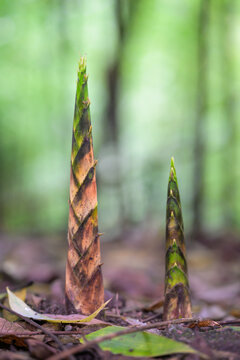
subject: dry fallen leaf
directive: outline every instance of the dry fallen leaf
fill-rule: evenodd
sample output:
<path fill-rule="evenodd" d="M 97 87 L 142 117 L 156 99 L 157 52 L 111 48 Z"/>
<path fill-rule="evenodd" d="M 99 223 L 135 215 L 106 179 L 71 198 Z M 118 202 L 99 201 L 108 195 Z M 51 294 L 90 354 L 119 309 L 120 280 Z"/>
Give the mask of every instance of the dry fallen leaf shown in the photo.
<path fill-rule="evenodd" d="M 10 334 L 19 334 L 29 332 L 23 328 L 20 324 L 11 322 L 5 319 L 1 318 L 0 319 L 0 336 Z M 30 330 L 29 333 L 30 334 L 31 334 Z"/>
<path fill-rule="evenodd" d="M 5 273 L 12 277 L 14 279 L 18 281 L 24 280 L 28 281 L 41 282 L 47 282 L 53 279 L 57 276 L 56 267 L 56 263 L 54 267 L 53 259 L 54 259 L 53 255 L 46 250 L 47 248 L 44 244 L 44 239 L 42 242 L 38 241 L 32 241 L 35 239 L 31 239 L 27 241 L 22 241 L 15 245 L 11 252 L 6 255 L 2 264 L 2 267 Z"/>
<path fill-rule="evenodd" d="M 23 301 L 7 288 L 9 302 L 10 308 L 19 314 L 23 316 L 37 320 L 47 321 L 55 323 L 77 323 L 94 325 L 97 324 L 107 324 L 102 321 L 95 318 L 102 309 L 105 308 L 111 299 L 106 302 L 99 307 L 94 313 L 88 316 L 84 316 L 79 314 L 63 315 L 45 314 L 41 314 L 36 312 L 32 309 Z"/>
<path fill-rule="evenodd" d="M 213 327 L 217 326 L 221 327 L 222 326 L 218 323 L 212 320 L 206 319 L 207 320 L 198 321 L 191 323 L 187 326 L 190 328 L 194 328 L 199 327 L 197 328 L 206 327 Z"/>
<path fill-rule="evenodd" d="M 46 359 L 51 356 L 55 354 L 57 351 L 56 349 L 38 340 L 34 339 L 26 339 L 25 341 L 28 347 L 28 349 L 31 355 L 38 359 Z"/>
<path fill-rule="evenodd" d="M 2 318 L 0 318 L 0 343 L 10 344 L 14 343 L 16 346 L 21 347 L 27 347 L 24 338 L 19 336 L 23 333 L 25 333 L 25 334 L 29 332 L 29 335 L 31 335 L 31 331 L 30 331 L 25 330 L 22 326 L 17 323 L 14 323 Z"/>
<path fill-rule="evenodd" d="M 231 315 L 237 318 L 240 318 L 240 309 L 234 308 L 230 311 L 230 315 Z"/>
<path fill-rule="evenodd" d="M 27 348 L 27 345 L 24 339 L 25 338 L 19 337 L 18 336 L 11 334 L 13 335 L 5 335 L 0 337 L 0 343 L 8 344 L 9 345 L 13 344 L 18 347 L 23 347 Z"/>
<path fill-rule="evenodd" d="M 16 352 L 14 351 L 4 350 L 0 350 L 0 359 L 9 360 L 32 360 L 32 357 L 25 351 L 20 351 L 20 350 Z"/>

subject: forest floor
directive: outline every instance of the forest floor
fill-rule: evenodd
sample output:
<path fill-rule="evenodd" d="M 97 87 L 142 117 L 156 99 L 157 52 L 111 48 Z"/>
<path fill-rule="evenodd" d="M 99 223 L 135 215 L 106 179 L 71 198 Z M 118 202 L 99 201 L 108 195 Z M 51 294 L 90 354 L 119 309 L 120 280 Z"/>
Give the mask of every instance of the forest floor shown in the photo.
<path fill-rule="evenodd" d="M 240 252 L 240 242 L 238 237 L 230 234 L 216 236 L 204 235 L 195 244 L 187 242 L 189 275 L 194 318 L 202 320 L 155 327 L 153 325 L 162 321 L 164 285 L 164 239 L 160 239 L 159 232 L 142 227 L 142 228 L 126 230 L 116 241 L 103 242 L 101 246 L 106 297 L 113 299 L 97 318 L 102 322 L 123 327 L 152 325 L 153 329 L 149 331 L 158 335 L 162 335 L 189 345 L 196 352 L 183 354 L 181 352 L 157 357 L 167 359 L 240 359 L 240 268 L 239 264 Z M 41 313 L 64 314 L 64 272 L 67 250 L 67 242 L 64 236 L 26 236 L 19 237 L 0 234 L 0 296 L 3 305 L 9 307 L 5 294 L 7 285 L 12 291 L 20 290 L 18 294 L 35 310 Z M 101 323 L 88 325 L 53 323 L 38 320 L 39 328 L 21 319 L 14 319 L 7 311 L 3 311 L 0 320 L 0 359 L 19 360 L 61 358 L 60 354 L 79 345 L 79 339 L 106 326 Z M 110 352 L 101 349 L 101 344 L 94 344 L 81 352 L 64 358 L 77 359 L 134 359 L 129 355 L 114 355 Z M 61 346 L 50 336 L 55 334 Z M 137 359 L 148 358 L 140 355 Z M 19 332 L 18 324 L 23 329 Z"/>

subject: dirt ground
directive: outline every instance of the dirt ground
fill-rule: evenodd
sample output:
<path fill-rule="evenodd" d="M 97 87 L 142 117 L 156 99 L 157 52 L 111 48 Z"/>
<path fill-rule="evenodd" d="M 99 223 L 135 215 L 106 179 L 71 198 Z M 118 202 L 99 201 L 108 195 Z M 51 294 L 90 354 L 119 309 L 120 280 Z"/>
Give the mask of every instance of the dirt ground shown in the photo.
<path fill-rule="evenodd" d="M 184 324 L 172 325 L 162 330 L 157 330 L 159 334 L 187 343 L 211 359 L 240 359 L 240 335 L 239 328 L 235 327 L 240 319 L 240 267 L 239 263 L 240 253 L 240 240 L 236 234 L 205 235 L 194 242 L 187 238 L 187 247 L 189 276 L 194 316 L 199 319 L 211 319 L 218 322 L 227 322 L 224 326 L 212 326 L 189 328 Z M 162 303 L 164 291 L 164 238 L 155 230 L 144 227 L 136 229 L 125 230 L 121 237 L 110 242 L 102 242 L 101 246 L 106 297 L 113 297 L 111 305 L 104 315 L 104 320 L 115 324 L 125 326 L 152 323 L 162 320 Z M 65 234 L 54 236 L 20 236 L 0 234 L 0 262 L 1 274 L 0 293 L 4 293 L 7 285 L 13 290 L 28 286 L 27 301 L 32 307 L 41 312 L 55 313 L 64 313 L 64 271 L 67 248 L 67 242 Z M 21 350 L 22 358 L 12 356 L 20 353 L 17 345 L 4 343 L 1 347 L 0 359 L 35 359 L 34 352 L 26 349 Z M 96 347 L 78 356 L 82 359 L 95 359 L 100 358 L 119 359 L 127 357 L 113 355 Z M 168 358 L 175 359 L 198 359 L 198 355 L 175 355 Z M 67 325 L 56 328 L 62 330 L 77 330 L 76 326 Z M 72 339 L 64 340 L 69 346 L 74 344 L 76 340 Z M 82 333 L 89 331 L 82 327 Z"/>

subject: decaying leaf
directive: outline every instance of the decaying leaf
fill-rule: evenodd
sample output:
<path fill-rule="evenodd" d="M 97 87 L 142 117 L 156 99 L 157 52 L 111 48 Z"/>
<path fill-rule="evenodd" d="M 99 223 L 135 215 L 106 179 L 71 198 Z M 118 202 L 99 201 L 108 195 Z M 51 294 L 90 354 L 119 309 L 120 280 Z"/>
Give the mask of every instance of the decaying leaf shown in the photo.
<path fill-rule="evenodd" d="M 15 322 L 12 322 L 2 318 L 0 318 L 0 343 L 10 344 L 14 344 L 19 347 L 27 347 L 27 345 L 23 338 L 19 336 L 24 333 L 24 334 L 29 333 L 29 337 L 31 335 L 31 331 L 26 330 L 19 324 Z"/>
<path fill-rule="evenodd" d="M 26 351 L 19 351 L 15 352 L 15 351 L 4 350 L 0 350 L 0 359 L 7 360 L 32 360 L 32 359 Z"/>
<path fill-rule="evenodd" d="M 25 341 L 26 345 L 27 343 L 28 349 L 31 355 L 38 359 L 46 359 L 51 356 L 55 354 L 57 351 L 56 349 L 38 340 L 34 339 L 26 339 Z"/>
<path fill-rule="evenodd" d="M 171 160 L 171 166 L 168 187 L 167 207 L 166 216 L 166 260 L 165 291 L 165 295 L 163 319 L 168 320 L 188 317 L 192 317 L 190 296 L 187 272 L 187 267 L 185 246 L 184 239 L 184 230 L 181 206 L 175 167 L 173 157 Z"/>
<path fill-rule="evenodd" d="M 22 347 L 27 348 L 27 345 L 24 338 L 18 336 L 13 334 L 8 335 L 0 336 L 0 343 L 8 344 L 9 345 L 13 344 L 18 347 Z"/>
<path fill-rule="evenodd" d="M 161 336 L 145 332 L 135 332 L 137 333 L 128 334 L 121 336 L 99 343 L 99 346 L 104 350 L 110 351 L 115 354 L 121 354 L 127 356 L 147 356 L 151 357 L 168 355 L 176 353 L 198 353 L 194 349 L 187 345 L 183 343 L 175 341 L 166 337 Z M 103 329 L 93 332 L 85 337 L 88 340 L 92 340 L 97 338 L 103 336 L 117 332 L 124 329 L 123 327 L 114 326 L 110 326 Z M 84 340 L 80 339 L 80 343 Z"/>
<path fill-rule="evenodd" d="M 41 320 L 56 323 L 70 323 L 95 324 L 107 324 L 95 318 L 102 309 L 108 304 L 111 299 L 106 302 L 99 307 L 95 312 L 88 316 L 84 316 L 79 314 L 65 315 L 42 314 L 36 312 L 32 309 L 23 301 L 7 288 L 9 303 L 11 309 L 23 316 L 37 320 Z"/>
<path fill-rule="evenodd" d="M 231 310 L 230 311 L 230 315 L 231 315 L 237 318 L 240 318 L 240 309 L 234 308 Z"/>
<path fill-rule="evenodd" d="M 83 314 L 88 315 L 97 310 L 104 303 L 104 293 L 100 255 L 100 246 L 98 228 L 97 195 L 96 175 L 95 170 L 96 164 L 93 153 L 92 132 L 90 113 L 87 82 L 88 78 L 86 74 L 86 62 L 85 58 L 81 58 L 79 66 L 74 118 L 73 129 L 70 180 L 69 217 L 68 230 L 68 240 L 69 246 L 67 263 L 66 268 L 66 303 L 69 310 L 74 310 Z"/>
<path fill-rule="evenodd" d="M 0 319 L 0 336 L 10 334 L 19 334 L 29 332 L 23 328 L 20 324 L 11 322 L 5 319 L 1 318 Z M 31 334 L 30 330 L 29 333 L 30 334 Z"/>
<path fill-rule="evenodd" d="M 197 328 L 206 327 L 211 327 L 220 326 L 218 327 L 222 326 L 217 322 L 212 320 L 205 319 L 207 320 L 198 321 L 191 323 L 187 326 L 190 328 L 194 328 L 199 327 Z"/>

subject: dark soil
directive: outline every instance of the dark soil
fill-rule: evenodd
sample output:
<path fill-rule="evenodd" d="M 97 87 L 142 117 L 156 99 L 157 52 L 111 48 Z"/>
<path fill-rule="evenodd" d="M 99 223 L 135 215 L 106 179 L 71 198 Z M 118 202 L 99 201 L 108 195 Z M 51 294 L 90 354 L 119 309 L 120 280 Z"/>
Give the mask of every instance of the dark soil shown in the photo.
<path fill-rule="evenodd" d="M 124 326 L 141 325 L 145 323 L 153 323 L 162 319 L 162 300 L 164 289 L 164 262 L 159 259 L 164 259 L 164 240 L 159 241 L 159 233 L 143 229 L 133 229 L 116 242 L 102 243 L 102 252 L 104 265 L 103 269 L 105 281 L 106 298 L 113 298 L 107 311 L 101 314 L 99 318 L 114 325 Z M 0 236 L 0 256 L 1 272 L 0 293 L 5 292 L 5 287 L 9 286 L 14 290 L 32 284 L 28 289 L 28 295 L 26 300 L 31 307 L 40 312 L 59 314 L 66 313 L 64 303 L 64 271 L 67 246 L 65 237 L 53 237 L 19 238 Z M 239 279 L 240 275 L 239 258 L 240 243 L 236 236 L 227 235 L 228 242 L 226 247 L 226 236 L 202 236 L 197 243 L 188 245 L 189 276 L 192 295 L 194 317 L 211 319 L 217 321 L 240 320 L 240 288 Z M 160 334 L 188 344 L 205 355 L 207 359 L 240 359 L 240 332 L 238 327 L 226 326 L 211 328 L 189 328 L 185 325 L 171 325 L 163 330 L 155 330 Z M 52 352 L 56 351 L 56 345 L 50 338 L 41 335 L 38 345 L 22 348 L 13 341 L 9 344 L 1 343 L 0 359 L 13 360 L 47 359 Z M 59 331 L 79 331 L 79 335 L 58 335 L 66 348 L 79 344 L 78 338 L 98 329 L 96 326 L 62 325 L 41 324 L 49 329 Z M 117 355 L 102 351 L 98 345 L 82 353 L 74 355 L 75 359 L 92 360 L 102 359 L 113 360 L 125 360 L 134 358 Z M 197 355 L 176 355 L 161 358 L 175 360 L 196 360 L 201 358 Z M 37 330 L 25 324 L 26 329 Z"/>

